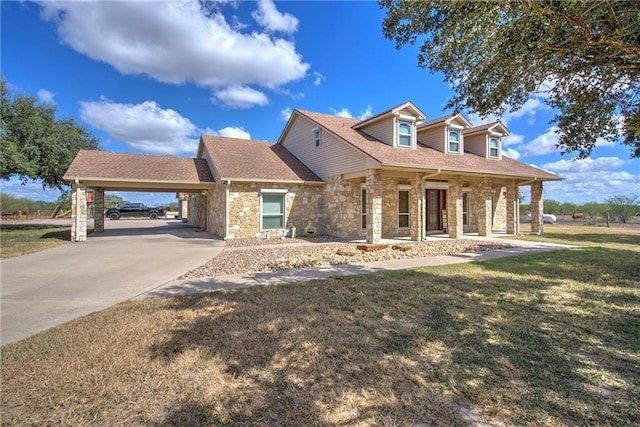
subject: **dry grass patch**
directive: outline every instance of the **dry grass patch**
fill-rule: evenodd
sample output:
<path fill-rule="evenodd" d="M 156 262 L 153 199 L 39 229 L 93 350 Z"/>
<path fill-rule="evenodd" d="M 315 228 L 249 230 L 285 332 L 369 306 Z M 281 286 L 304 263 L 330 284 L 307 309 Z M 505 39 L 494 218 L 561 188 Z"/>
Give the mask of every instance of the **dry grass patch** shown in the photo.
<path fill-rule="evenodd" d="M 612 247 L 586 247 L 464 265 L 351 277 L 167 299 L 154 299 L 124 303 L 2 348 L 2 384 L 1 407 L 3 424 L 127 425 L 466 425 L 473 419 L 497 425 L 638 425 L 640 416 L 640 244 L 631 242 Z"/>
<path fill-rule="evenodd" d="M 62 245 L 70 242 L 70 227 L 65 227 L 34 225 L 8 224 L 3 224 L 0 228 L 0 258 L 5 258 L 17 256 L 40 251 Z"/>

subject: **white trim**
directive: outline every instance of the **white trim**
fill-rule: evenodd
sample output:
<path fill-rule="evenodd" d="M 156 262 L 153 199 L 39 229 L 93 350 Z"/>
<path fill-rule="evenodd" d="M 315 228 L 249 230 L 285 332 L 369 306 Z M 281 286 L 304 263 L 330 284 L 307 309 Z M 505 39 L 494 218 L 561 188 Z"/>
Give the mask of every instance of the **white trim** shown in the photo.
<path fill-rule="evenodd" d="M 270 194 L 284 194 L 288 193 L 289 190 L 287 189 L 261 189 L 260 192 L 262 195 L 263 193 Z"/>
<path fill-rule="evenodd" d="M 287 202 L 286 197 L 288 190 L 284 189 L 262 189 L 259 197 L 260 201 L 260 213 L 259 211 L 260 227 L 259 232 L 270 230 L 277 230 L 275 229 L 264 229 L 263 224 L 263 195 L 281 195 L 283 200 L 282 209 L 283 209 L 282 216 L 282 229 L 286 228 L 286 212 L 287 214 L 286 206 Z"/>
<path fill-rule="evenodd" d="M 396 117 L 398 117 L 398 119 L 405 121 L 416 122 L 417 118 L 414 116 L 409 116 L 398 113 L 395 113 Z"/>
<path fill-rule="evenodd" d="M 396 213 L 397 217 L 397 224 L 398 228 L 403 230 L 411 228 L 411 185 L 398 185 L 397 194 L 398 194 L 397 199 Z M 407 192 L 407 204 L 408 212 L 400 212 L 400 202 L 399 193 L 401 192 Z M 407 226 L 400 226 L 400 219 L 401 215 L 407 217 Z"/>
<path fill-rule="evenodd" d="M 447 122 L 448 127 L 453 129 L 456 130 L 463 130 L 465 129 L 464 126 L 450 123 L 451 122 Z"/>
<path fill-rule="evenodd" d="M 449 189 L 449 185 L 448 182 L 435 182 L 425 181 L 424 186 L 425 189 L 445 189 L 445 190 Z"/>
<path fill-rule="evenodd" d="M 462 131 L 457 129 L 450 129 L 448 126 L 446 129 L 446 153 L 460 155 L 464 152 L 463 141 Z M 458 134 L 458 151 L 451 151 L 451 146 L 450 133 L 454 132 Z"/>
<path fill-rule="evenodd" d="M 399 184 L 397 187 L 398 191 L 411 191 L 412 187 L 411 185 L 403 184 Z"/>
<path fill-rule="evenodd" d="M 415 131 L 413 124 L 408 122 L 404 120 L 398 120 L 396 126 L 397 132 L 396 147 L 401 148 L 413 148 L 414 144 L 413 143 Z M 402 125 L 407 125 L 409 128 L 409 145 L 400 145 L 400 137 L 401 135 L 399 131 Z"/>

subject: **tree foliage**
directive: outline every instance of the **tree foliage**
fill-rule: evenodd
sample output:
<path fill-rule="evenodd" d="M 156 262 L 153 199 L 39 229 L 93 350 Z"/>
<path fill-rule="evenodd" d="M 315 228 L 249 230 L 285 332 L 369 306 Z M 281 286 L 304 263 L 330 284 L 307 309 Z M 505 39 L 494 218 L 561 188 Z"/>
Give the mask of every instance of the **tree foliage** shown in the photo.
<path fill-rule="evenodd" d="M 640 207 L 639 202 L 640 198 L 632 196 L 616 195 L 617 196 L 612 196 L 606 199 L 606 203 L 608 204 L 612 214 L 615 218 L 619 219 L 621 223 L 626 223 L 630 217 L 640 213 Z"/>
<path fill-rule="evenodd" d="M 491 114 L 499 116 L 507 110 L 517 110 L 536 92 L 546 100 L 547 104 L 558 111 L 553 120 L 560 136 L 559 145 L 563 152 L 577 151 L 580 158 L 589 156 L 599 137 L 614 142 L 620 138 L 631 147 L 633 157 L 640 157 L 640 1 L 594 0 L 590 1 L 530 0 L 493 2 L 436 0 L 428 1 L 380 0 L 380 5 L 388 10 L 383 25 L 383 33 L 387 38 L 395 40 L 397 49 L 407 44 L 421 43 L 418 65 L 434 72 L 441 72 L 456 93 L 446 106 L 459 111 L 470 109 L 484 116 Z"/>
<path fill-rule="evenodd" d="M 1 109 L 0 113 L 1 123 L 0 136 L 1 140 L 0 159 L 0 178 L 7 180 L 16 175 L 24 182 L 31 180 L 41 180 L 44 187 L 61 188 L 65 185 L 62 176 L 80 149 L 98 149 L 98 139 L 71 118 L 56 119 L 56 106 L 36 103 L 36 98 L 20 94 L 12 98 L 7 82 L 2 76 L 0 80 L 1 92 Z"/>

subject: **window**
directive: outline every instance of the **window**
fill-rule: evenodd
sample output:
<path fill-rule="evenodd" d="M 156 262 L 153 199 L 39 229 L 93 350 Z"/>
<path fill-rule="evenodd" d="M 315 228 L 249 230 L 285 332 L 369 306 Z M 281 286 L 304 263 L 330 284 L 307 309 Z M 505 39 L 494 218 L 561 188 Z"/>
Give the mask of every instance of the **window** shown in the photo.
<path fill-rule="evenodd" d="M 409 190 L 405 189 L 400 189 L 398 192 L 398 228 L 409 228 L 410 224 L 409 219 L 410 217 Z"/>
<path fill-rule="evenodd" d="M 459 153 L 460 151 L 460 133 L 457 131 L 449 131 L 449 152 L 455 153 Z"/>
<path fill-rule="evenodd" d="M 411 125 L 405 122 L 401 122 L 398 127 L 398 146 L 405 147 L 411 147 Z"/>
<path fill-rule="evenodd" d="M 462 196 L 463 196 L 462 200 L 463 210 L 463 225 L 469 225 L 469 217 L 468 213 L 469 207 L 469 193 L 467 192 L 463 192 Z"/>
<path fill-rule="evenodd" d="M 262 214 L 261 219 L 261 230 L 267 230 L 280 229 L 284 228 L 285 194 L 279 193 L 263 192 L 261 196 L 261 210 Z"/>
<path fill-rule="evenodd" d="M 489 157 L 498 158 L 499 156 L 499 142 L 498 138 L 494 137 L 491 137 L 489 143 Z"/>
<path fill-rule="evenodd" d="M 366 187 L 362 187 L 361 190 L 361 227 L 362 229 L 366 229 L 367 224 L 366 205 L 367 204 L 366 197 L 367 196 L 366 191 Z"/>
<path fill-rule="evenodd" d="M 314 130 L 314 139 L 315 147 L 320 147 L 321 143 L 321 132 L 319 129 L 315 129 L 317 130 Z"/>

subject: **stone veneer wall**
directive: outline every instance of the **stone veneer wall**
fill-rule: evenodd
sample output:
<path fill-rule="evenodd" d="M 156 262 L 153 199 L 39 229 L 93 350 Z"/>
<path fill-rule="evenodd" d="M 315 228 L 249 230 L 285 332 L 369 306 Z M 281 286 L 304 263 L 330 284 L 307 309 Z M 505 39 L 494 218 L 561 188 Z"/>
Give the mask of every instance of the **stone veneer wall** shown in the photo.
<path fill-rule="evenodd" d="M 342 238 L 362 238 L 366 236 L 366 230 L 362 229 L 361 224 L 361 188 L 367 179 L 363 178 L 357 178 L 349 180 L 343 180 L 341 175 L 326 177 L 324 189 L 324 232 L 329 235 Z"/>
<path fill-rule="evenodd" d="M 226 185 L 220 183 L 215 185 L 214 189 L 211 192 L 211 206 L 209 210 L 209 231 L 218 236 L 224 238 L 226 237 L 225 221 L 226 209 Z"/>
<path fill-rule="evenodd" d="M 228 230 L 227 239 L 256 237 L 261 235 L 260 226 L 260 195 L 261 189 L 287 189 L 285 204 L 285 228 L 296 226 L 298 236 L 302 233 L 310 221 L 317 229 L 318 234 L 323 234 L 322 212 L 323 186 L 319 185 L 260 183 L 248 183 L 232 182 L 229 187 L 228 200 Z"/>
<path fill-rule="evenodd" d="M 188 208 L 188 219 L 190 223 L 197 227 L 202 228 L 206 226 L 205 222 L 206 208 L 206 202 L 207 196 L 199 194 L 195 194 L 190 197 Z"/>
<path fill-rule="evenodd" d="M 82 241 L 86 241 L 87 237 L 87 220 L 88 214 L 86 196 L 87 187 L 83 184 L 76 184 L 75 181 L 72 185 L 72 214 L 71 237 L 71 241 L 81 242 Z"/>
<path fill-rule="evenodd" d="M 506 193 L 506 187 L 499 185 L 494 185 L 493 188 L 495 190 L 494 195 L 493 202 L 493 230 L 506 231 L 507 212 Z"/>
<path fill-rule="evenodd" d="M 382 207 L 382 237 L 389 238 L 399 236 L 410 236 L 410 228 L 398 228 L 398 185 L 409 185 L 412 183 L 407 179 L 403 178 L 383 176 L 382 179 L 383 192 Z M 410 205 L 417 202 L 411 198 L 411 191 L 410 193 Z"/>

